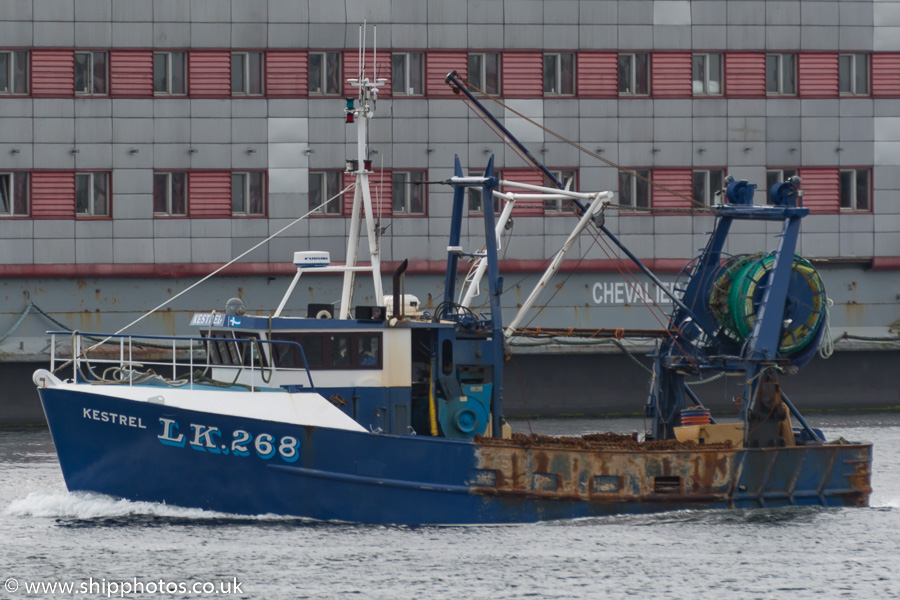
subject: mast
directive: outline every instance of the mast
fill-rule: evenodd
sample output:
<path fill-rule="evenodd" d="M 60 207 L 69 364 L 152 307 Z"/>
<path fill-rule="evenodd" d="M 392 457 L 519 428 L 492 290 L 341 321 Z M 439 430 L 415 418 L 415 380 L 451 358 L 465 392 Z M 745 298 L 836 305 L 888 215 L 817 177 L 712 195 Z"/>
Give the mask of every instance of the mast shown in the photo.
<path fill-rule="evenodd" d="M 379 86 L 385 83 L 386 79 L 377 79 L 374 71 L 371 79 L 365 75 L 364 24 L 360 29 L 359 77 L 348 79 L 349 85 L 358 89 L 358 95 L 355 105 L 352 99 L 347 99 L 347 123 L 355 123 L 357 130 L 357 160 L 348 162 L 355 165 L 355 171 L 349 171 L 355 175 L 356 182 L 348 236 L 348 242 L 342 291 L 339 318 L 344 319 L 348 318 L 352 301 L 361 225 L 361 212 L 364 213 L 370 258 L 370 268 L 373 280 L 376 303 L 383 302 L 383 288 L 380 271 L 381 260 L 369 186 L 369 175 L 372 171 L 372 162 L 369 157 L 368 138 L 368 121 L 374 116 L 375 104 Z M 374 67 L 374 48 L 373 50 L 373 71 Z"/>

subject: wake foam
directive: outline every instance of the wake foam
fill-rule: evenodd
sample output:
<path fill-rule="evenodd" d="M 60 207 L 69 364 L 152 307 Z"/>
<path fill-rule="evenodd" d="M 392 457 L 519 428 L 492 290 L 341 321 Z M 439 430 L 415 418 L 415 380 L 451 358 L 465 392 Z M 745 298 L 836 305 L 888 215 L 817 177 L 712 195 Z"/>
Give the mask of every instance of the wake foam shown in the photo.
<path fill-rule="evenodd" d="M 182 508 L 159 503 L 132 501 L 94 493 L 78 492 L 54 494 L 31 492 L 24 498 L 12 501 L 5 512 L 12 516 L 77 519 L 93 519 L 138 517 L 162 517 L 196 519 L 219 519 L 231 517 L 231 515 L 198 509 Z"/>

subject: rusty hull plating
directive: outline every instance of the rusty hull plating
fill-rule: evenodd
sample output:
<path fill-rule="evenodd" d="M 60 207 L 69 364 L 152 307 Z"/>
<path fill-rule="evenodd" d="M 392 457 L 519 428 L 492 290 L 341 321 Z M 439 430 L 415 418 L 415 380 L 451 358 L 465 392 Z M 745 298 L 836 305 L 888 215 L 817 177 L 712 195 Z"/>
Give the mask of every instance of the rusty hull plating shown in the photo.
<path fill-rule="evenodd" d="M 672 441 L 638 443 L 628 436 L 605 435 L 606 440 L 586 438 L 552 438 L 544 436 L 518 436 L 515 440 L 477 439 L 477 470 L 470 487 L 473 494 L 511 499 L 586 503 L 590 515 L 636 512 L 640 513 L 689 508 L 749 508 L 802 505 L 841 506 L 867 506 L 870 493 L 871 445 L 839 443 L 772 448 L 732 448 L 730 444 L 701 445 Z"/>

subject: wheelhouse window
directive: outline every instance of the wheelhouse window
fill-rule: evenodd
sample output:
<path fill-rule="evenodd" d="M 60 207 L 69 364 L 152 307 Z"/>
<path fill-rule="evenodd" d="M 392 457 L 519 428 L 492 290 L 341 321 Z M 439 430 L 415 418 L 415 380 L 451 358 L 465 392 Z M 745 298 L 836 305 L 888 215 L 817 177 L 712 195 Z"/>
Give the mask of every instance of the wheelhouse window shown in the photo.
<path fill-rule="evenodd" d="M 870 200 L 871 196 L 870 173 L 867 169 L 850 169 L 840 171 L 840 207 L 842 210 L 855 211 L 867 211 L 871 209 L 871 204 Z"/>
<path fill-rule="evenodd" d="M 109 173 L 103 172 L 88 172 L 84 173 L 76 173 L 75 185 L 76 211 L 76 216 L 109 216 Z"/>
<path fill-rule="evenodd" d="M 320 370 L 345 369 L 380 369 L 383 363 L 382 352 L 382 333 L 294 333 L 273 333 L 272 338 L 274 342 L 292 342 L 272 344 L 275 366 L 279 368 L 304 368 L 303 359 L 299 350 L 293 343 L 299 344 L 310 368 Z"/>
<path fill-rule="evenodd" d="M 15 51 L 0 51 L 0 94 L 5 95 L 28 95 L 28 51 Z"/>
<path fill-rule="evenodd" d="M 859 95 L 864 96 L 869 94 L 869 64 L 868 55 L 864 54 L 839 54 L 839 92 L 843 95 Z"/>
<path fill-rule="evenodd" d="M 75 93 L 82 95 L 108 95 L 108 53 L 104 51 L 81 51 L 75 53 Z"/>
<path fill-rule="evenodd" d="M 766 200 L 768 204 L 771 204 L 771 199 L 769 196 L 769 192 L 774 185 L 789 180 L 790 178 L 798 175 L 798 170 L 794 168 L 783 168 L 781 169 L 767 169 L 766 174 Z"/>
<path fill-rule="evenodd" d="M 401 95 L 412 96 L 424 95 L 424 52 L 401 52 L 392 54 L 392 95 Z"/>
<path fill-rule="evenodd" d="M 646 53 L 619 53 L 618 58 L 618 90 L 620 95 L 629 96 L 648 96 L 650 91 L 650 55 Z"/>
<path fill-rule="evenodd" d="M 309 171 L 309 210 L 317 214 L 342 215 L 342 199 L 337 196 L 342 188 L 342 171 Z"/>
<path fill-rule="evenodd" d="M 796 54 L 766 54 L 766 91 L 768 95 L 786 95 L 791 96 L 797 94 L 797 81 L 796 58 Z"/>
<path fill-rule="evenodd" d="M 544 95 L 575 95 L 575 53 L 544 53 Z"/>
<path fill-rule="evenodd" d="M 7 172 L 5 173 L 0 173 L 0 217 L 24 217 L 29 215 L 29 174 L 24 172 Z"/>
<path fill-rule="evenodd" d="M 187 90 L 186 81 L 186 53 L 182 51 L 176 52 L 154 52 L 153 58 L 154 62 L 154 94 L 159 95 L 185 95 Z"/>
<path fill-rule="evenodd" d="M 468 58 L 468 81 L 475 86 L 487 94 L 496 95 L 500 95 L 500 74 L 501 56 L 499 52 L 484 52 L 482 53 L 469 53 Z"/>
<path fill-rule="evenodd" d="M 187 216 L 187 177 L 185 172 L 156 172 L 154 176 L 154 215 L 159 216 Z"/>
<path fill-rule="evenodd" d="M 393 171 L 392 178 L 393 214 L 423 215 L 425 211 L 425 188 L 423 184 L 425 177 L 425 171 Z"/>
<path fill-rule="evenodd" d="M 482 195 L 483 187 L 467 187 L 468 209 L 470 214 L 483 214 L 484 209 L 483 194 Z M 502 210 L 503 201 L 498 198 L 493 198 L 494 215 L 499 215 Z M 494 170 L 494 177 L 499 180 L 503 178 L 500 171 Z M 469 173 L 470 176 L 484 176 L 483 172 Z"/>
<path fill-rule="evenodd" d="M 571 199 L 545 199 L 543 202 L 543 208 L 545 213 L 556 214 L 567 214 L 572 212 L 574 204 Z M 572 169 L 558 170 L 551 170 L 551 174 L 570 191 L 577 191 L 577 175 L 576 171 Z M 548 187 L 555 187 L 555 184 L 549 184 Z"/>
<path fill-rule="evenodd" d="M 648 209 L 650 206 L 651 170 L 647 169 L 632 169 L 631 171 L 619 171 L 619 201 L 620 205 L 628 207 Z"/>
<path fill-rule="evenodd" d="M 709 206 L 722 204 L 724 198 L 724 194 L 717 194 L 724 186 L 725 171 L 721 169 L 712 169 L 708 170 L 693 170 L 693 199 L 697 202 Z"/>
<path fill-rule="evenodd" d="M 263 172 L 232 173 L 232 211 L 234 216 L 258 216 L 265 214 L 265 178 Z"/>
<path fill-rule="evenodd" d="M 310 95 L 339 95 L 341 91 L 341 54 L 337 52 L 310 52 L 308 68 L 308 87 Z"/>
<path fill-rule="evenodd" d="M 263 52 L 233 52 L 231 68 L 232 95 L 263 95 Z"/>
<path fill-rule="evenodd" d="M 723 91 L 722 80 L 722 67 L 723 61 L 721 53 L 694 53 L 692 61 L 693 83 L 693 94 L 697 96 L 710 95 L 722 95 Z"/>

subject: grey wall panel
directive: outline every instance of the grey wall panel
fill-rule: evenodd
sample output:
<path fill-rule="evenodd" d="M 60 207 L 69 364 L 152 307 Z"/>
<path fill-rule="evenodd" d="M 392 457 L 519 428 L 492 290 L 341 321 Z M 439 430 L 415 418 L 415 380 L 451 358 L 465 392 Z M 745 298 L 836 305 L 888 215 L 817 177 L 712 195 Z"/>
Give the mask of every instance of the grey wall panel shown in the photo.
<path fill-rule="evenodd" d="M 131 264 L 150 263 L 154 262 L 154 247 L 153 240 L 149 238 L 142 238 L 118 239 L 113 239 L 113 262 L 119 264 Z"/>
<path fill-rule="evenodd" d="M 75 17 L 74 0 L 33 0 L 33 17 L 35 21 L 74 21 Z"/>
<path fill-rule="evenodd" d="M 309 45 L 311 49 L 330 48 L 346 48 L 345 39 L 347 28 L 344 22 L 315 22 L 309 29 Z M 333 4 L 337 5 L 337 3 L 324 3 L 314 2 L 314 6 L 329 4 Z"/>
<path fill-rule="evenodd" d="M 140 194 L 121 194 L 117 191 L 115 175 L 114 173 L 113 186 L 113 197 L 112 214 L 115 219 L 145 219 L 149 220 L 153 218 L 153 200 L 151 192 L 152 187 L 149 188 L 146 193 Z"/>
<path fill-rule="evenodd" d="M 617 29 L 617 34 L 618 48 L 622 50 L 650 50 L 654 49 L 653 42 L 653 28 L 645 25 L 619 25 Z"/>
<path fill-rule="evenodd" d="M 35 239 L 33 247 L 34 261 L 35 264 L 58 264 L 63 260 L 69 260 L 60 258 L 75 256 L 75 240 L 72 238 L 46 238 L 44 239 Z"/>
<path fill-rule="evenodd" d="M 801 3 L 800 24 L 806 26 L 816 25 L 831 26 L 838 26 L 840 17 L 839 2 L 814 0 L 803 0 Z"/>
<path fill-rule="evenodd" d="M 192 148 L 196 151 L 192 154 L 189 154 L 190 160 L 190 167 L 193 169 L 213 169 L 217 170 L 222 169 L 227 170 L 232 168 L 231 161 L 231 150 L 229 146 L 224 144 L 209 143 L 205 144 L 192 144 Z M 156 167 L 156 160 L 154 164 Z"/>
<path fill-rule="evenodd" d="M 852 167 L 873 165 L 874 161 L 874 148 L 872 142 L 841 141 L 836 144 L 835 150 L 840 147 L 839 156 L 839 164 L 842 166 L 848 166 Z"/>
<path fill-rule="evenodd" d="M 822 50 L 839 50 L 839 30 L 837 26 L 818 26 L 808 25 L 801 27 L 800 33 L 801 43 L 801 49 L 813 51 Z"/>
<path fill-rule="evenodd" d="M 195 263 L 211 263 L 226 262 L 233 258 L 232 251 L 232 240 L 228 238 L 214 238 L 208 239 L 193 237 L 191 240 L 191 261 Z"/>
<path fill-rule="evenodd" d="M 74 45 L 74 22 L 44 21 L 35 21 L 33 24 L 33 45 L 37 47 L 70 47 Z"/>
<path fill-rule="evenodd" d="M 153 27 L 148 27 L 146 23 L 113 23 L 111 28 L 112 30 L 112 46 L 116 48 L 147 48 L 153 46 Z M 75 31 L 75 39 L 77 45 L 79 33 L 78 28 L 76 24 Z"/>
<path fill-rule="evenodd" d="M 153 46 L 157 48 L 186 48 L 191 46 L 191 23 L 183 21 L 162 21 L 156 20 L 153 25 Z M 183 4 L 180 1 L 176 0 L 176 4 Z M 154 7 L 156 11 L 156 3 Z"/>
<path fill-rule="evenodd" d="M 535 44 L 532 40 L 541 40 L 543 33 L 541 25 L 525 24 L 521 23 L 515 24 L 508 23 L 502 26 L 503 43 L 503 47 L 509 49 L 529 49 L 534 48 Z M 497 25 L 495 35 L 500 33 L 501 26 Z"/>
<path fill-rule="evenodd" d="M 119 239 L 140 238 L 152 238 L 154 231 L 152 219 L 120 219 L 118 218 L 113 221 L 113 231 L 114 237 Z"/>
<path fill-rule="evenodd" d="M 108 22 L 76 22 L 74 25 L 74 45 L 78 48 L 107 48 L 113 46 L 112 23 Z M 146 41 L 150 41 L 149 29 L 143 26 L 140 33 L 135 32 L 139 41 L 143 37 Z"/>
<path fill-rule="evenodd" d="M 30 220 L 18 220 L 4 219 L 0 221 L 0 239 L 31 239 L 34 235 L 34 221 Z"/>
<path fill-rule="evenodd" d="M 226 48 L 231 47 L 231 26 L 228 22 L 216 23 L 212 23 L 192 21 L 190 27 L 190 48 Z"/>
<path fill-rule="evenodd" d="M 30 239 L 0 239 L 0 255 L 2 255 L 5 264 L 32 264 L 34 261 L 34 242 Z"/>
<path fill-rule="evenodd" d="M 191 162 L 191 156 L 189 153 L 190 144 L 164 144 L 158 143 L 153 145 L 153 165 L 155 169 L 186 169 L 190 168 Z"/>
<path fill-rule="evenodd" d="M 112 101 L 112 117 L 132 119 L 135 118 L 151 118 L 154 114 L 154 101 L 149 99 L 117 99 Z"/>
<path fill-rule="evenodd" d="M 81 264 L 112 264 L 114 261 L 113 244 L 113 238 L 81 238 L 74 241 L 75 260 Z"/>
<path fill-rule="evenodd" d="M 309 0 L 268 0 L 268 19 L 270 23 L 307 23 L 310 21 L 309 8 Z M 261 3 L 261 0 L 248 0 L 254 4 Z"/>
<path fill-rule="evenodd" d="M 4 20 L 0 21 L 0 39 L 2 39 L 4 44 L 13 47 L 28 47 L 35 45 L 33 35 L 34 29 L 31 22 L 24 22 L 13 20 L 6 20 L 6 16 L 4 13 Z"/>
<path fill-rule="evenodd" d="M 191 18 L 191 5 L 189 1 L 181 0 L 153 0 L 153 17 L 155 22 L 165 21 L 190 23 Z"/>
<path fill-rule="evenodd" d="M 429 24 L 427 27 L 427 47 L 436 49 L 447 48 L 451 49 L 468 48 L 468 26 L 464 23 L 460 24 Z M 392 28 L 392 36 L 396 30 Z"/>
<path fill-rule="evenodd" d="M 253 237 L 261 239 L 267 237 L 269 234 L 268 220 L 256 218 L 231 219 L 231 236 L 244 238 Z"/>
<path fill-rule="evenodd" d="M 871 257 L 874 252 L 874 234 L 871 232 L 863 233 L 856 232 L 852 233 L 839 233 L 840 245 L 840 257 L 845 258 Z"/>
<path fill-rule="evenodd" d="M 162 238 L 158 237 L 153 240 L 153 248 L 154 258 L 156 263 L 187 263 L 192 262 L 191 247 L 191 240 L 184 238 Z"/>
<path fill-rule="evenodd" d="M 269 23 L 267 30 L 267 43 L 269 48 L 303 48 L 307 46 L 309 42 L 309 26 L 305 23 L 280 23 Z"/>
<path fill-rule="evenodd" d="M 855 27 L 841 25 L 839 32 L 839 49 L 842 51 L 870 51 L 874 49 L 874 31 L 871 26 Z"/>
<path fill-rule="evenodd" d="M 234 258 L 248 251 L 265 238 L 233 238 L 230 253 L 230 258 Z M 265 244 L 248 253 L 240 262 L 269 262 L 270 258 L 268 245 Z"/>
<path fill-rule="evenodd" d="M 137 1 L 127 2 L 116 1 L 111 3 L 112 10 L 111 19 L 114 22 L 153 22 L 153 3 Z"/>
<path fill-rule="evenodd" d="M 153 219 L 154 237 L 158 239 L 163 238 L 186 238 L 191 236 L 191 222 L 187 219 L 172 218 L 172 219 Z"/>
<path fill-rule="evenodd" d="M 250 23 L 238 22 L 231 25 L 231 47 L 238 49 L 245 49 L 265 48 L 268 40 L 268 26 L 264 23 Z"/>
<path fill-rule="evenodd" d="M 75 164 L 74 154 L 72 154 L 72 144 L 46 144 L 42 143 L 33 145 L 33 161 L 37 168 L 46 169 L 73 169 Z"/>

